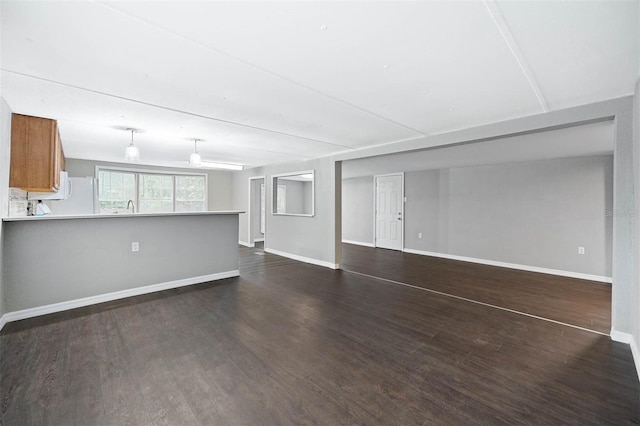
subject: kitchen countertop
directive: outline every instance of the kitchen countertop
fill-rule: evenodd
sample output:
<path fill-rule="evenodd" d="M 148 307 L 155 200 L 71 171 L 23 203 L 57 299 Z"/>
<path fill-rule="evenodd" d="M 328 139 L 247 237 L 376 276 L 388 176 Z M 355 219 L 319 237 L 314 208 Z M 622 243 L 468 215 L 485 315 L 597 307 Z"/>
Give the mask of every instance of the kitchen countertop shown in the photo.
<path fill-rule="evenodd" d="M 212 211 L 190 212 L 162 213 L 146 213 L 124 214 L 101 214 L 79 215 L 56 215 L 34 216 L 28 216 L 10 217 L 2 218 L 2 222 L 23 221 L 59 220 L 80 219 L 95 219 L 118 218 L 158 217 L 177 216 L 189 216 L 212 215 L 224 215 L 245 213 L 245 211 L 239 210 L 226 210 L 224 211 Z"/>

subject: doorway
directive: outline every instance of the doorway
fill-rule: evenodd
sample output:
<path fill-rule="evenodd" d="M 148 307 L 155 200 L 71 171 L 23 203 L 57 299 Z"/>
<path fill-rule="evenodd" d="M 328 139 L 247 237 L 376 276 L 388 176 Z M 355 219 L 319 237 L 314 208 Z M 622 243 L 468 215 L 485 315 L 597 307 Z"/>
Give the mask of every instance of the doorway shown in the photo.
<path fill-rule="evenodd" d="M 249 177 L 249 195 L 247 217 L 248 215 L 248 226 L 247 230 L 248 240 L 249 247 L 255 247 L 255 242 L 264 242 L 266 237 L 266 183 L 265 176 Z"/>
<path fill-rule="evenodd" d="M 404 231 L 404 173 L 393 173 L 395 174 L 375 175 L 375 233 L 375 247 L 401 251 L 403 250 Z"/>

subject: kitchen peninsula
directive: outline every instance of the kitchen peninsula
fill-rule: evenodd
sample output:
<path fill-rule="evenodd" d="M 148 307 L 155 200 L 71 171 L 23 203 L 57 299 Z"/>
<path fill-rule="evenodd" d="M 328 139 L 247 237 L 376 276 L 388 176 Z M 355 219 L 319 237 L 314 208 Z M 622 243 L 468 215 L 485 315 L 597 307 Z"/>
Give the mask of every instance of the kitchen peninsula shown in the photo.
<path fill-rule="evenodd" d="M 239 211 L 210 211 L 157 214 L 136 214 L 24 217 L 3 218 L 3 275 L 5 286 L 6 320 L 11 321 L 161 290 L 232 277 L 239 276 L 237 251 Z"/>

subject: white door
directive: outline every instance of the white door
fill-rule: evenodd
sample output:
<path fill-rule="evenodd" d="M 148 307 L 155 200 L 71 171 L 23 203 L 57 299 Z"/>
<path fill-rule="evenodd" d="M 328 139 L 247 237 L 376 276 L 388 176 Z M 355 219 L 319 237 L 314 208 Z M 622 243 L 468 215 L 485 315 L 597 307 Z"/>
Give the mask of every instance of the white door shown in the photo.
<path fill-rule="evenodd" d="M 402 186 L 403 174 L 376 176 L 375 181 L 376 209 L 376 247 L 397 250 L 402 250 L 403 246 L 403 190 Z"/>

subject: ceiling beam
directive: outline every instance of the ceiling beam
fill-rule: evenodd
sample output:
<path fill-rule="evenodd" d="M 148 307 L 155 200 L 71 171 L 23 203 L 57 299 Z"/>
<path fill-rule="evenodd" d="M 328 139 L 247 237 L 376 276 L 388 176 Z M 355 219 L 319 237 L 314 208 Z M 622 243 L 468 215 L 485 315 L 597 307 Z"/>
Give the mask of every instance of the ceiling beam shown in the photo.
<path fill-rule="evenodd" d="M 543 112 L 549 112 L 550 109 L 535 76 L 511 32 L 495 0 L 483 0 L 484 5 L 516 61 L 528 82 L 542 108 Z"/>

